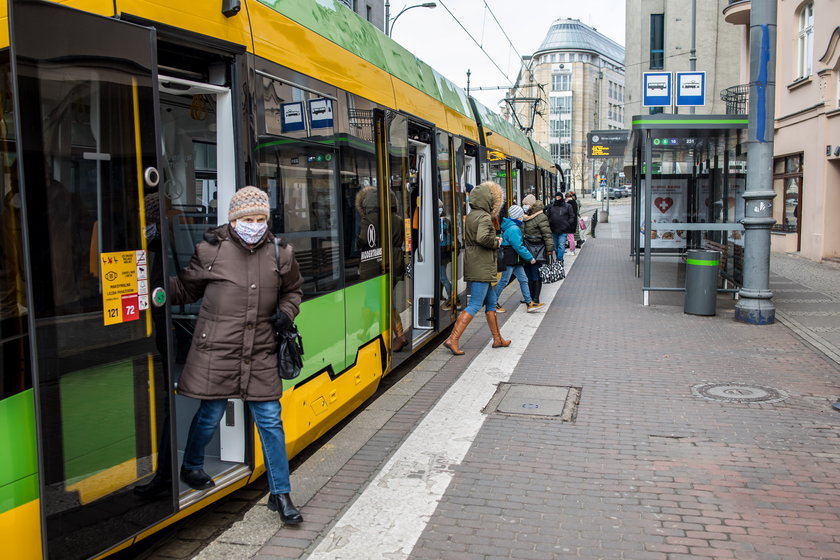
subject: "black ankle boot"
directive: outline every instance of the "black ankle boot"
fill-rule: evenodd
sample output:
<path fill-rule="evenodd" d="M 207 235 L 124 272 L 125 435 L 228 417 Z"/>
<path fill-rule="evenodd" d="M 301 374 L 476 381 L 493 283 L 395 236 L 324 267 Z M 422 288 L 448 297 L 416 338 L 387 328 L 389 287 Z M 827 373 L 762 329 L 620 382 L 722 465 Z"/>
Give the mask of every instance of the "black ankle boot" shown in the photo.
<path fill-rule="evenodd" d="M 215 486 L 213 479 L 202 469 L 192 470 L 181 467 L 180 474 L 180 479 L 190 487 L 196 490 L 204 490 Z"/>
<path fill-rule="evenodd" d="M 142 498 L 149 499 L 153 499 L 167 495 L 171 495 L 172 490 L 171 479 L 168 475 L 165 477 L 157 473 L 147 484 L 133 487 L 133 493 Z"/>
<path fill-rule="evenodd" d="M 270 494 L 268 500 L 267 507 L 272 511 L 278 511 L 283 522 L 288 525 L 294 525 L 299 524 L 304 520 L 298 509 L 294 506 L 288 493 L 281 494 Z"/>
<path fill-rule="evenodd" d="M 535 302 L 540 303 L 540 298 L 542 286 L 542 281 L 538 280 L 533 281 L 534 286 L 532 296 L 532 298 Z"/>

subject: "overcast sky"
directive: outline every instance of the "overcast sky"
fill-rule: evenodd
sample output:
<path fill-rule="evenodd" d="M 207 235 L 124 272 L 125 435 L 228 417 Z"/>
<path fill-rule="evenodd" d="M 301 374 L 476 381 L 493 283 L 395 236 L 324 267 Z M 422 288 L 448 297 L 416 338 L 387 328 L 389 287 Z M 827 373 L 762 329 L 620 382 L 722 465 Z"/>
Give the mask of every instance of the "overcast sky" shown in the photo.
<path fill-rule="evenodd" d="M 472 95 L 495 111 L 504 95 L 504 90 L 476 91 L 475 87 L 509 86 L 515 79 L 519 69 L 519 55 L 531 55 L 544 40 L 552 22 L 560 18 L 576 18 L 624 46 L 625 1 L 619 0 L 437 0 L 437 8 L 414 8 L 402 13 L 393 28 L 392 37 L 425 62 L 461 87 L 466 89 L 466 70 L 471 70 L 470 86 Z M 396 16 L 404 7 L 422 3 L 427 0 L 408 1 L 391 0 L 391 17 Z M 485 54 L 467 32 L 484 48 Z"/>

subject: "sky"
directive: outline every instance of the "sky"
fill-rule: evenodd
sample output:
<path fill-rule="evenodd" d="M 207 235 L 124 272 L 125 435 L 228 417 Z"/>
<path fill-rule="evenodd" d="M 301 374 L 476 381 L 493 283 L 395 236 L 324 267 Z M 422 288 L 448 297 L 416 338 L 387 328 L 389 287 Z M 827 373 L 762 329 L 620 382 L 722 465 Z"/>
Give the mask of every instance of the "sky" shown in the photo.
<path fill-rule="evenodd" d="M 519 58 L 533 53 L 542 44 L 553 21 L 562 18 L 577 18 L 623 46 L 625 29 L 625 2 L 621 0 L 436 0 L 437 8 L 413 8 L 401 14 L 393 27 L 391 37 L 457 85 L 465 89 L 467 85 L 466 71 L 470 70 L 470 93 L 490 109 L 498 110 L 499 102 L 504 96 L 504 90 L 476 90 L 477 87 L 510 86 L 515 80 L 520 67 Z M 427 0 L 407 1 L 391 0 L 390 10 L 392 19 L 405 7 L 422 3 Z"/>

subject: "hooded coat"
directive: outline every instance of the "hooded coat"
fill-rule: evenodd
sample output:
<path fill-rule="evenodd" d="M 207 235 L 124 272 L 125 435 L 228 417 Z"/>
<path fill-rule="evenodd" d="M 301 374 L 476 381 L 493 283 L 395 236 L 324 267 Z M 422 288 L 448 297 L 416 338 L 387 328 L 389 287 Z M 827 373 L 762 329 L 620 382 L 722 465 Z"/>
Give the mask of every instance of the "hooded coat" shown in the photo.
<path fill-rule="evenodd" d="M 250 246 L 240 239 L 228 224 L 205 232 L 203 241 L 198 244 L 189 265 L 170 280 L 171 301 L 176 304 L 189 303 L 202 299 L 201 306 L 186 364 L 178 382 L 178 394 L 205 400 L 238 398 L 248 401 L 267 401 L 279 399 L 282 394 L 282 385 L 278 374 L 275 334 L 271 318 L 279 304 L 280 310 L 293 320 L 297 316 L 302 298 L 303 279 L 291 245 L 280 243 L 280 269 L 275 256 L 274 237 L 269 231 L 257 244 Z"/>
<path fill-rule="evenodd" d="M 550 227 L 551 231 L 558 234 L 566 234 L 570 233 L 574 234 L 577 223 L 575 209 L 572 204 L 568 204 L 562 199 L 553 201 L 553 204 L 546 209 L 546 213 L 549 219 Z"/>
<path fill-rule="evenodd" d="M 474 188 L 470 193 L 470 202 L 471 212 L 466 216 L 465 229 L 465 253 L 464 280 L 470 282 L 486 282 L 491 283 L 497 281 L 497 258 L 496 249 L 500 246 L 493 223 L 493 217 L 498 215 L 502 204 L 502 192 L 500 186 L 491 182 L 485 182 Z"/>
<path fill-rule="evenodd" d="M 547 253 L 551 254 L 555 251 L 555 246 L 550 225 L 548 216 L 543 212 L 544 208 L 544 204 L 540 201 L 535 201 L 530 207 L 523 219 L 524 223 L 524 234 L 532 236 L 540 236 L 545 244 Z"/>

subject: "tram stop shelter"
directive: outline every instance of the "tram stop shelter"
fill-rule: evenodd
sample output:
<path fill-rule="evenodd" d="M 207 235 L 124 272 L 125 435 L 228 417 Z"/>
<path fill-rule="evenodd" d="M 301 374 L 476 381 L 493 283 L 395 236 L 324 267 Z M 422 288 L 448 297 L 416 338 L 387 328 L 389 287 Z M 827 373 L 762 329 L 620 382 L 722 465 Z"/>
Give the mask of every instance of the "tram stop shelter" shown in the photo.
<path fill-rule="evenodd" d="M 685 254 L 690 249 L 718 250 L 721 254 L 717 292 L 737 292 L 737 286 L 742 283 L 744 231 L 741 221 L 744 216 L 744 193 L 746 186 L 746 142 L 748 120 L 746 115 L 710 115 L 656 114 L 634 116 L 629 144 L 625 153 L 625 175 L 632 178 L 631 253 L 635 260 L 636 277 L 643 273 L 644 305 L 650 305 L 650 292 L 663 291 L 676 292 L 685 290 Z"/>

